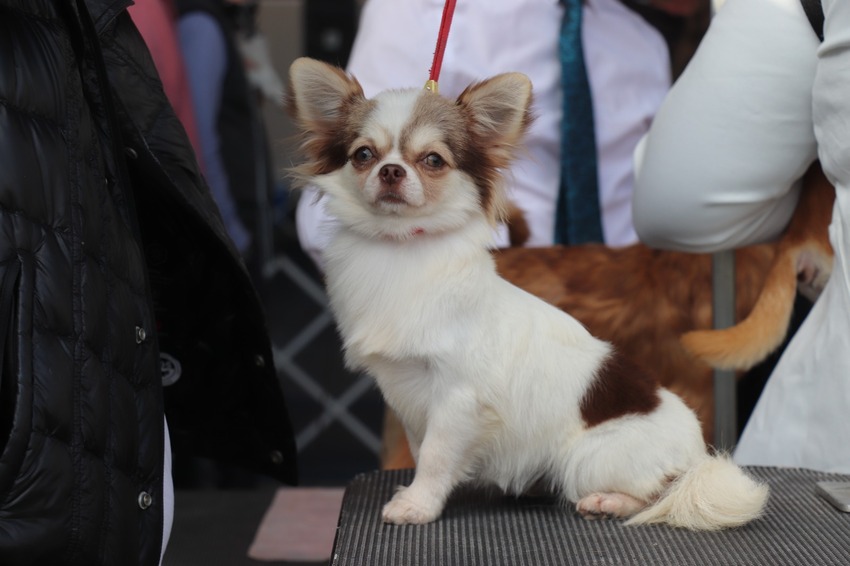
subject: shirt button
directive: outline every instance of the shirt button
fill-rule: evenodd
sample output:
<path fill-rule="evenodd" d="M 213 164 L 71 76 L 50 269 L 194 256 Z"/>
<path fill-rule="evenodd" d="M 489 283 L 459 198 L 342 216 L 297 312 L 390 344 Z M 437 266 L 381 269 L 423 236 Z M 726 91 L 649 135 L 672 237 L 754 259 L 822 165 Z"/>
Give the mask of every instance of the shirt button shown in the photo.
<path fill-rule="evenodd" d="M 145 341 L 146 337 L 146 332 L 144 328 L 137 326 L 136 329 L 136 340 L 137 344 L 140 344 Z"/>
<path fill-rule="evenodd" d="M 141 509 L 145 510 L 149 508 L 153 502 L 153 498 L 148 492 L 142 491 L 138 497 L 138 504 Z"/>
<path fill-rule="evenodd" d="M 138 152 L 137 154 L 136 150 L 131 147 L 125 147 L 125 152 L 127 156 L 131 159 L 136 159 L 138 156 Z"/>

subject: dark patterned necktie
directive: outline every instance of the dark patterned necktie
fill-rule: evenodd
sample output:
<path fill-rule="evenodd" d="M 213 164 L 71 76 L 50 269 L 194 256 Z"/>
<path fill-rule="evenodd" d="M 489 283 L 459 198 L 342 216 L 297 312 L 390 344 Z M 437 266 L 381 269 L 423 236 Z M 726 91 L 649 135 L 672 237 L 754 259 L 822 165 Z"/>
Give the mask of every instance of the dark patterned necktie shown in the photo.
<path fill-rule="evenodd" d="M 592 100 L 584 60 L 581 31 L 582 9 L 583 0 L 565 0 L 565 9 L 560 38 L 560 54 L 562 66 L 563 104 L 563 114 L 561 130 L 561 166 L 560 187 L 556 214 L 555 241 L 562 244 L 571 245 L 587 242 L 603 242 L 598 191 L 596 152 Z"/>

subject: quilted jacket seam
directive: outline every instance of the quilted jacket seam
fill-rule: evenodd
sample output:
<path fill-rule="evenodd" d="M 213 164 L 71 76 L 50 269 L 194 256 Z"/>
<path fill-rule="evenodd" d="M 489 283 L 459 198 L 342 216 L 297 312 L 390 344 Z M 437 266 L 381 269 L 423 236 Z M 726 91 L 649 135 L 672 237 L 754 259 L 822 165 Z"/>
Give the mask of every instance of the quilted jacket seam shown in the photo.
<path fill-rule="evenodd" d="M 0 97 L 0 104 L 15 113 L 21 115 L 25 116 L 40 122 L 45 122 L 50 126 L 61 132 L 62 127 L 60 123 L 48 115 L 21 106 L 4 97 Z"/>

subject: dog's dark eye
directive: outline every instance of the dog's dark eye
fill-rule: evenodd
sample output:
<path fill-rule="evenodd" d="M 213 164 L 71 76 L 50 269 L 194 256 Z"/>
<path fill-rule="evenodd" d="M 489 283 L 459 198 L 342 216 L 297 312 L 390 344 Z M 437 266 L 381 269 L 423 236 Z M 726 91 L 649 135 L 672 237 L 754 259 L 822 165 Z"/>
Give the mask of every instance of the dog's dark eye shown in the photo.
<path fill-rule="evenodd" d="M 436 168 L 440 168 L 444 166 L 445 162 L 441 156 L 435 153 L 430 153 L 423 160 L 425 164 L 429 167 Z"/>
<path fill-rule="evenodd" d="M 374 153 L 372 151 L 369 147 L 364 146 L 359 148 L 354 152 L 353 157 L 354 161 L 358 163 L 364 163 L 370 161 L 374 157 Z"/>

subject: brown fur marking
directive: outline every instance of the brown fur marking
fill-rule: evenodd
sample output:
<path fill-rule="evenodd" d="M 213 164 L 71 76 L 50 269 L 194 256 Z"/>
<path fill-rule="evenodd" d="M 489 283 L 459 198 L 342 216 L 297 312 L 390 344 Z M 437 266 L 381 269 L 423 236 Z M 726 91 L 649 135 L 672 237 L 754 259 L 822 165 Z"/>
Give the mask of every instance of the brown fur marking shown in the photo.
<path fill-rule="evenodd" d="M 400 145 L 406 149 L 410 143 L 410 139 L 417 128 L 424 126 L 435 129 L 441 133 L 441 141 L 449 148 L 449 154 L 441 156 L 458 169 L 466 173 L 475 181 L 482 210 L 489 216 L 496 216 L 497 211 L 492 210 L 496 183 L 501 179 L 500 163 L 494 160 L 483 144 L 473 141 L 472 134 L 474 130 L 475 117 L 467 108 L 448 99 L 424 92 L 417 100 L 411 120 L 405 127 L 400 138 Z"/>
<path fill-rule="evenodd" d="M 613 419 L 631 414 L 647 414 L 653 411 L 660 403 L 658 383 L 653 376 L 635 363 L 615 351 L 603 364 L 599 369 L 594 382 L 585 393 L 580 405 L 582 417 L 589 428 Z"/>

